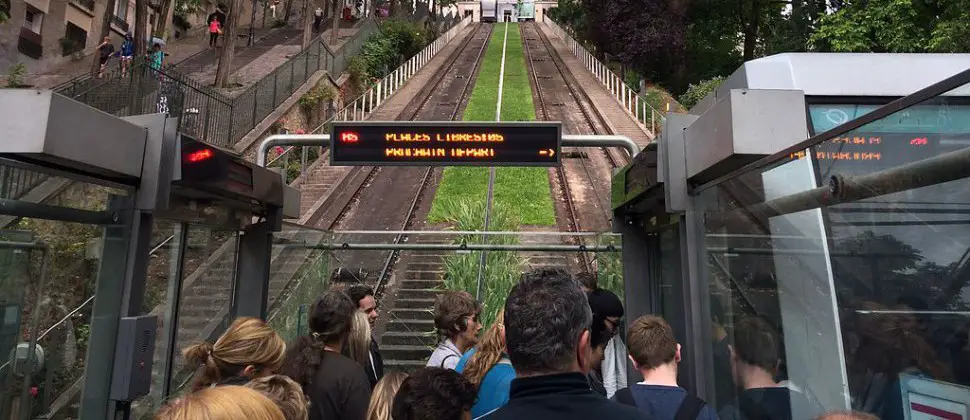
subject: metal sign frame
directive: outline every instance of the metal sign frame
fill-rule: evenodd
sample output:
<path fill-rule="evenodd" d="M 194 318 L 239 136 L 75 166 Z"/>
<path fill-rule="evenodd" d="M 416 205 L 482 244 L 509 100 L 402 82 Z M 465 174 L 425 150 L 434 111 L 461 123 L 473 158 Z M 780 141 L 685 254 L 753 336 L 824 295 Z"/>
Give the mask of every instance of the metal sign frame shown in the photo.
<path fill-rule="evenodd" d="M 269 136 L 261 142 L 256 158 L 257 166 L 266 166 L 268 151 L 275 146 L 316 146 L 329 148 L 331 144 L 331 134 L 281 134 Z M 571 135 L 565 134 L 560 136 L 560 147 L 619 147 L 624 149 L 632 156 L 636 156 L 641 150 L 639 146 L 628 137 L 620 135 Z"/>
<path fill-rule="evenodd" d="M 505 122 L 473 121 L 381 121 L 377 122 L 361 121 L 335 121 L 332 126 L 330 140 L 331 153 L 329 161 L 331 166 L 445 166 L 468 167 L 555 167 L 562 164 L 561 158 L 563 130 L 561 122 L 555 121 Z M 458 130 L 463 127 L 474 128 L 488 128 L 500 131 L 505 128 L 555 128 L 556 132 L 554 153 L 554 160 L 543 162 L 506 162 L 483 159 L 464 162 L 452 160 L 446 162 L 433 160 L 423 161 L 411 160 L 389 161 L 367 160 L 359 162 L 339 162 L 336 157 L 336 150 L 346 146 L 337 146 L 334 136 L 338 127 L 399 127 L 432 128 L 436 129 L 451 128 Z M 488 143 L 470 145 L 466 147 L 489 147 Z M 440 145 L 450 149 L 460 148 L 453 144 Z M 400 147 L 408 148 L 414 145 L 408 144 Z M 543 148 L 535 148 L 536 154 Z M 506 143 L 503 147 L 513 148 Z"/>

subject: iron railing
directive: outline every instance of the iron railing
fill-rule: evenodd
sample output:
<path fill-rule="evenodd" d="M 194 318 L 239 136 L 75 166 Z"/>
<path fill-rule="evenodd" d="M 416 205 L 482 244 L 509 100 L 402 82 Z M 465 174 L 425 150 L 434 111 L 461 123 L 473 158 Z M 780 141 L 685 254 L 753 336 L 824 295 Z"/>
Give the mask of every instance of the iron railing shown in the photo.
<path fill-rule="evenodd" d="M 44 182 L 49 177 L 45 174 L 20 168 L 8 166 L 0 166 L 0 198 L 16 200 Z"/>
<path fill-rule="evenodd" d="M 239 95 L 231 98 L 172 69 L 160 70 L 151 69 L 140 58 L 132 65 L 135 70 L 123 75 L 119 69 L 112 70 L 100 78 L 89 75 L 81 76 L 54 88 L 56 92 L 114 115 L 123 116 L 162 112 L 178 119 L 180 132 L 217 146 L 231 148 L 307 81 L 317 71 L 327 71 L 334 80 L 347 68 L 351 57 L 359 52 L 367 38 L 379 29 L 373 20 L 366 20 L 356 34 L 335 51 L 330 49 L 320 37 L 316 39 L 306 48 Z"/>
<path fill-rule="evenodd" d="M 331 124 L 336 121 L 356 121 L 365 120 L 388 98 L 396 92 L 416 73 L 435 57 L 440 50 L 457 36 L 461 30 L 471 23 L 471 17 L 456 21 L 451 21 L 452 25 L 445 30 L 436 40 L 382 79 L 373 82 L 367 90 L 313 130 L 311 134 L 327 133 Z M 290 146 L 284 149 L 275 156 L 267 159 L 266 167 L 279 167 L 284 168 L 283 172 L 286 182 L 291 182 L 301 176 L 312 165 L 313 161 L 307 159 L 307 147 Z M 294 172 L 289 164 L 291 157 L 300 161 L 300 168 Z M 312 153 L 321 158 L 328 156 L 325 151 L 320 150 Z M 302 154 L 297 157 L 297 151 Z"/>
<path fill-rule="evenodd" d="M 601 62 L 580 43 L 575 40 L 571 35 L 554 21 L 547 17 L 545 22 L 553 31 L 556 35 L 564 41 L 576 57 L 583 61 L 586 68 L 609 90 L 612 95 L 638 123 L 655 135 L 658 134 L 665 120 L 665 113 L 654 108 L 641 98 L 635 89 L 625 84 L 624 80 L 616 74 L 607 66 Z"/>

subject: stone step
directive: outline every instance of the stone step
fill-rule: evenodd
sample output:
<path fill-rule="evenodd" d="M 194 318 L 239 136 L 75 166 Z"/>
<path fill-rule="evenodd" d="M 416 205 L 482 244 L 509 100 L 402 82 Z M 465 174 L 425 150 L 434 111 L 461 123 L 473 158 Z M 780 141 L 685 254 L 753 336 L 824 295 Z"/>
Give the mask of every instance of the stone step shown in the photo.
<path fill-rule="evenodd" d="M 429 319 L 395 319 L 387 324 L 387 331 L 400 332 L 405 332 L 415 334 L 421 334 L 433 332 L 435 329 L 433 320 Z"/>
<path fill-rule="evenodd" d="M 427 361 L 434 350 L 434 346 L 414 345 L 388 345 L 380 347 L 381 356 L 386 359 L 400 360 Z"/>
<path fill-rule="evenodd" d="M 395 308 L 428 308 L 430 309 L 434 307 L 436 299 L 432 298 L 403 298 L 400 295 L 395 301 Z"/>
<path fill-rule="evenodd" d="M 398 290 L 397 295 L 399 298 L 410 299 L 435 299 L 442 290 L 428 289 L 405 289 L 403 288 Z"/>
<path fill-rule="evenodd" d="M 407 373 L 411 373 L 423 367 L 425 367 L 427 360 L 420 360 L 416 361 L 412 360 L 406 360 L 384 359 L 384 368 L 385 374 L 392 371 L 397 371 Z"/>
<path fill-rule="evenodd" d="M 434 335 L 428 334 L 421 335 L 408 332 L 387 331 L 380 338 L 381 346 L 388 345 L 412 345 L 435 346 L 437 342 L 437 338 Z"/>
<path fill-rule="evenodd" d="M 410 280 L 438 280 L 442 279 L 445 273 L 444 269 L 440 270 L 413 270 L 409 268 L 403 272 L 403 277 Z"/>
<path fill-rule="evenodd" d="M 429 308 L 409 309 L 396 308 L 391 310 L 390 315 L 393 319 L 419 319 L 423 320 L 428 319 L 434 319 L 433 309 Z"/>
<path fill-rule="evenodd" d="M 440 261 L 423 261 L 419 262 L 409 261 L 407 265 L 407 271 L 427 271 L 440 272 L 444 270 L 445 266 L 443 261 L 439 260 Z"/>
<path fill-rule="evenodd" d="M 401 280 L 400 284 L 402 288 L 411 289 L 436 289 L 444 287 L 444 282 L 441 280 L 423 280 L 404 278 L 406 279 Z"/>

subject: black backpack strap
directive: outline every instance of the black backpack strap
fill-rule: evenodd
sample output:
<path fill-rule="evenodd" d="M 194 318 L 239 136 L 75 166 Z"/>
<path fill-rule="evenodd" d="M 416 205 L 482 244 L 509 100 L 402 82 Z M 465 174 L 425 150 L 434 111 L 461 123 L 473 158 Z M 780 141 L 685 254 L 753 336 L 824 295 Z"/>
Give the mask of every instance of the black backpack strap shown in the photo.
<path fill-rule="evenodd" d="M 633 396 L 632 391 L 628 388 L 624 388 L 616 392 L 613 397 L 616 402 L 626 405 L 636 407 L 637 405 Z"/>
<path fill-rule="evenodd" d="M 703 408 L 706 404 L 703 400 L 693 395 L 688 393 L 681 403 L 674 417 L 674 420 L 695 420 L 698 416 Z"/>
<path fill-rule="evenodd" d="M 442 359 L 441 363 L 439 365 L 440 368 L 444 368 L 444 366 L 445 362 L 451 358 L 455 357 L 459 357 L 453 354 L 451 355 L 449 355 Z"/>

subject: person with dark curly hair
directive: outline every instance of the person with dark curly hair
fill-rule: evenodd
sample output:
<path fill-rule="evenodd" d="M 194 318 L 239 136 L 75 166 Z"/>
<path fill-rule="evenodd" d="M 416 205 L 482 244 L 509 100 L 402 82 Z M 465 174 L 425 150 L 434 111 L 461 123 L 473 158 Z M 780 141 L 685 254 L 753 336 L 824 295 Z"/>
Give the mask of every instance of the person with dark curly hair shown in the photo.
<path fill-rule="evenodd" d="M 358 308 L 345 293 L 330 290 L 315 302 L 309 318 L 310 335 L 298 338 L 287 351 L 281 373 L 295 380 L 302 388 L 310 403 L 309 420 L 365 420 L 370 397 L 371 387 L 364 370 L 353 360 L 341 354 L 341 349 L 350 332 L 352 319 Z"/>
<path fill-rule="evenodd" d="M 434 367 L 426 367 L 417 370 L 404 381 L 394 398 L 392 405 L 392 419 L 397 420 L 459 420 L 470 419 L 470 410 L 475 401 L 477 393 L 475 387 L 457 372 L 450 369 Z"/>

